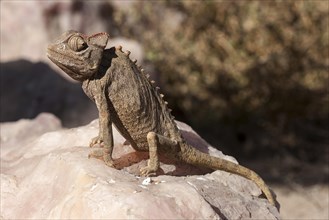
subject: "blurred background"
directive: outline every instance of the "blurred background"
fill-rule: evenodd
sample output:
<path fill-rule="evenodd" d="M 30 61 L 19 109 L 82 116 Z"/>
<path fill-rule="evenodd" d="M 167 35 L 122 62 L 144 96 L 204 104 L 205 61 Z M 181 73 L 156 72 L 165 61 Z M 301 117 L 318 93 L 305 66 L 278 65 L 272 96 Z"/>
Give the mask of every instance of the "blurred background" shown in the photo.
<path fill-rule="evenodd" d="M 224 153 L 234 156 L 242 164 L 260 173 L 277 194 L 282 207 L 281 212 L 284 219 L 328 219 L 329 141 L 329 2 L 325 0 L 293 1 L 149 1 L 1 1 L 1 95 L 0 121 L 4 122 L 36 117 L 40 112 L 51 112 L 60 118 L 64 127 L 74 127 L 88 123 L 97 117 L 97 108 L 84 94 L 80 85 L 67 77 L 46 58 L 45 50 L 48 43 L 67 30 L 72 29 L 88 34 L 107 32 L 112 36 L 108 46 L 121 45 L 132 52 L 131 56 L 136 59 L 159 85 L 177 119 L 189 124 L 205 139 Z"/>

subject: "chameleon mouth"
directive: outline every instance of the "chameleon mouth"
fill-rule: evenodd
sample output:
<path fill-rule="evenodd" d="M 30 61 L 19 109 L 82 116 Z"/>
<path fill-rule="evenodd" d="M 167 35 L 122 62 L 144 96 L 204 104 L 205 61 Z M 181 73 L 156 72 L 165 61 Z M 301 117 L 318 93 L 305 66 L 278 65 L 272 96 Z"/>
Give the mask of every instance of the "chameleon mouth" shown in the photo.
<path fill-rule="evenodd" d="M 79 71 L 77 70 L 71 69 L 69 65 L 66 65 L 59 61 L 59 57 L 62 56 L 62 57 L 64 56 L 56 51 L 55 51 L 48 47 L 47 49 L 47 53 L 46 53 L 48 58 L 55 64 L 65 72 L 71 77 L 76 80 L 81 81 L 82 75 L 77 73 L 79 73 Z M 64 57 L 66 58 L 65 62 L 68 64 L 69 64 L 71 60 L 69 57 Z"/>

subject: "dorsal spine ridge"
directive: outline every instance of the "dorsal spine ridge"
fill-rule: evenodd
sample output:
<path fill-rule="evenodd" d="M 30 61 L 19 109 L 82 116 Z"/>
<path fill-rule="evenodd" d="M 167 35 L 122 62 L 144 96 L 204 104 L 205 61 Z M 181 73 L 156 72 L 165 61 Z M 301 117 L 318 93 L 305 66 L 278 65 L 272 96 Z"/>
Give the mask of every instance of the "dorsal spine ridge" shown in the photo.
<path fill-rule="evenodd" d="M 129 56 L 132 53 L 128 50 L 127 50 L 124 52 L 123 53 L 122 46 L 120 45 L 116 47 L 116 50 L 118 50 L 124 54 L 137 68 L 140 74 L 144 76 L 147 81 L 151 86 L 154 90 L 156 94 L 159 98 L 161 100 L 161 104 L 165 107 L 167 113 L 172 122 L 176 127 L 177 129 L 177 125 L 174 119 L 176 118 L 171 114 L 172 111 L 173 110 L 168 107 L 168 102 L 163 99 L 164 97 L 164 95 L 160 93 L 159 92 L 160 88 L 157 86 L 155 86 L 155 81 L 150 79 L 150 75 L 145 72 L 145 69 L 142 68 L 142 66 L 137 64 L 137 60 L 135 59 L 131 60 Z"/>

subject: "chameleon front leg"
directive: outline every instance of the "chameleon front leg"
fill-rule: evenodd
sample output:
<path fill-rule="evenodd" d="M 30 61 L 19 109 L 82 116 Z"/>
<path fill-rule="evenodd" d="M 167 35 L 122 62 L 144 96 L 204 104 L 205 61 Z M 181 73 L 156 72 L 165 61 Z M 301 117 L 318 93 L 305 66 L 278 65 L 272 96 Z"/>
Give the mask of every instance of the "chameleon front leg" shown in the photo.
<path fill-rule="evenodd" d="M 142 176 L 147 176 L 156 174 L 156 172 L 159 168 L 158 150 L 169 152 L 177 151 L 178 146 L 179 147 L 177 142 L 170 139 L 154 132 L 149 132 L 147 135 L 147 139 L 149 147 L 149 157 L 148 164 L 147 166 L 140 169 L 140 172 Z"/>
<path fill-rule="evenodd" d="M 111 167 L 114 167 L 113 158 L 112 160 L 113 144 L 112 122 L 110 115 L 110 113 L 108 109 L 107 103 L 104 99 L 100 102 L 96 102 L 97 108 L 98 106 L 99 116 L 99 134 L 97 137 L 93 138 L 90 144 L 91 148 L 92 147 L 97 144 L 99 144 L 102 146 L 92 150 L 92 151 L 89 155 L 89 157 L 97 157 L 95 158 L 103 157 L 105 164 Z"/>

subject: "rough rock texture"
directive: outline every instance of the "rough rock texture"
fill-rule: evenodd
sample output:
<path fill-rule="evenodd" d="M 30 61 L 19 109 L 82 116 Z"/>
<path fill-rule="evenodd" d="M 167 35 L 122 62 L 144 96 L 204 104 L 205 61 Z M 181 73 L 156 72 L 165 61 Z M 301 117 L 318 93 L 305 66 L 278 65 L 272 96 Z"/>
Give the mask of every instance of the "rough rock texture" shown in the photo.
<path fill-rule="evenodd" d="M 96 120 L 85 126 L 72 129 L 61 129 L 59 120 L 49 114 L 42 114 L 33 120 L 22 120 L 12 123 L 1 123 L 1 218 L 10 219 L 24 219 L 28 218 L 41 219 L 48 218 L 57 219 L 62 218 L 99 219 L 103 218 L 122 219 L 130 218 L 175 219 L 280 219 L 278 211 L 268 203 L 266 199 L 258 198 L 261 192 L 252 182 L 241 177 L 220 171 L 198 176 L 206 171 L 182 164 L 170 165 L 168 161 L 160 165 L 164 173 L 171 174 L 176 176 L 163 175 L 149 179 L 136 176 L 140 167 L 144 165 L 147 154 L 134 152 L 129 145 L 123 145 L 124 140 L 114 128 L 115 147 L 114 152 L 114 158 L 118 158 L 117 165 L 122 170 L 118 170 L 105 166 L 101 160 L 86 158 L 90 150 L 87 146 L 89 140 L 97 134 L 98 124 Z M 185 137 L 202 151 L 234 161 L 232 157 L 225 156 L 220 152 L 211 147 L 186 125 L 182 123 L 178 123 Z M 194 174 L 190 176 L 181 176 L 187 173 Z"/>

